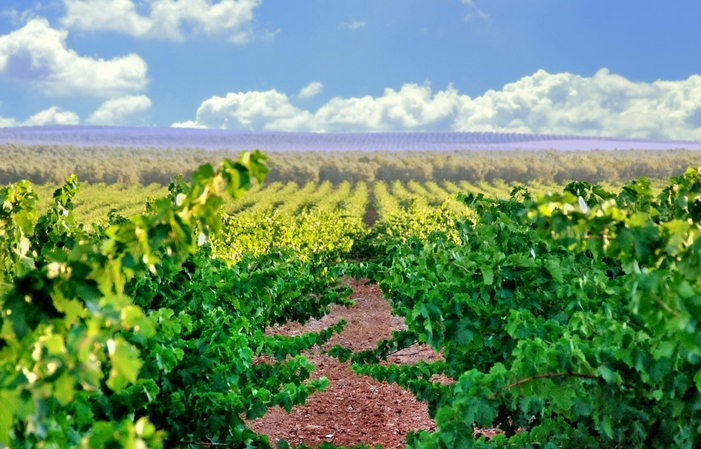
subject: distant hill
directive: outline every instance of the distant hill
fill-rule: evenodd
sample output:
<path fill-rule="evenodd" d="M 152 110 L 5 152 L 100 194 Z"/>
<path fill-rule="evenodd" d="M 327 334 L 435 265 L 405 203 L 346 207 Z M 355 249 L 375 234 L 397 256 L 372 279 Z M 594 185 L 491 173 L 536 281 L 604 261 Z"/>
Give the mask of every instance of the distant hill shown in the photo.
<path fill-rule="evenodd" d="M 0 144 L 13 143 L 52 145 L 69 145 L 81 147 L 107 146 L 114 147 L 199 148 L 211 150 L 226 149 L 238 151 L 256 148 L 269 151 L 429 151 L 478 150 L 496 149 L 501 150 L 518 149 L 531 150 L 554 149 L 560 150 L 623 149 L 659 150 L 681 148 L 692 150 L 701 150 L 701 142 L 695 141 L 632 139 L 595 137 L 586 137 L 555 135 L 515 134 L 484 132 L 467 132 L 345 133 L 341 134 L 237 131 L 170 128 L 149 128 L 65 126 L 47 126 L 43 127 L 26 127 L 0 128 Z"/>

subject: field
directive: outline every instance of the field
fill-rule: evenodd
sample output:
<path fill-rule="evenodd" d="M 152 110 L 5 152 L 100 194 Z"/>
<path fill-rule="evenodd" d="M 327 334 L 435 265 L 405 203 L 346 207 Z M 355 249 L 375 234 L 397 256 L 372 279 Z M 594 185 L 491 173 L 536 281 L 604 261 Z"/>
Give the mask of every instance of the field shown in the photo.
<path fill-rule="evenodd" d="M 419 448 L 521 447 L 694 447 L 701 435 L 701 275 L 701 174 L 694 169 L 670 180 L 607 185 L 470 181 L 393 181 L 321 183 L 265 182 L 264 156 L 256 152 L 217 167 L 204 166 L 193 172 L 189 183 L 177 178 L 169 187 L 79 184 L 74 176 L 61 185 L 32 186 L 25 181 L 0 189 L 0 288 L 2 311 L 0 334 L 0 404 L 0 445 L 12 447 L 346 447 L 358 444 Z"/>
<path fill-rule="evenodd" d="M 514 187 L 524 185 L 533 195 L 557 192 L 562 192 L 564 184 L 531 182 L 527 184 L 511 183 L 496 180 L 490 183 L 482 181 L 473 184 L 468 181 L 453 182 L 449 181 L 439 182 L 430 181 L 421 183 L 415 181 L 386 183 L 356 183 L 353 188 L 360 191 L 355 193 L 364 200 L 363 211 L 353 213 L 367 214 L 369 209 L 376 211 L 377 205 L 372 193 L 377 185 L 381 191 L 387 190 L 399 202 L 413 198 L 427 206 L 435 207 L 446 201 L 455 205 L 454 199 L 458 193 L 482 194 L 491 198 L 508 198 Z M 149 198 L 159 198 L 168 195 L 168 187 L 152 184 L 148 186 L 98 183 L 81 183 L 80 189 L 73 200 L 75 222 L 79 224 L 108 223 L 108 212 L 113 209 L 123 216 L 128 217 L 144 212 L 145 206 Z M 322 209 L 345 209 L 345 202 L 338 201 L 328 204 L 320 204 L 319 200 L 332 190 L 337 200 L 343 200 L 351 194 L 351 185 L 347 182 L 334 187 L 330 182 L 298 184 L 290 181 L 286 183 L 276 182 L 271 184 L 257 185 L 242 198 L 227 201 L 223 207 L 223 213 L 230 214 L 255 210 L 278 209 L 278 213 L 294 211 L 296 201 Z M 38 196 L 37 210 L 46 210 L 52 203 L 52 194 L 60 185 L 51 183 L 33 186 Z M 651 187 L 656 194 L 660 192 L 667 181 L 651 180 Z M 622 184 L 605 184 L 601 187 L 616 193 L 621 190 Z"/>
<path fill-rule="evenodd" d="M 493 150 L 535 149 L 588 150 L 596 149 L 607 150 L 619 149 L 664 150 L 683 148 L 691 150 L 701 149 L 701 141 L 635 139 L 539 134 L 523 134 L 492 132 L 444 132 L 326 133 L 233 131 L 235 130 L 142 127 L 58 126 L 25 127 L 0 128 L 0 145 L 7 143 L 22 143 L 32 145 L 69 145 L 79 147 L 119 147 L 142 148 L 147 147 L 170 148 L 187 147 L 211 150 L 224 149 L 237 151 L 259 148 L 267 152 L 278 151 L 325 152 L 348 151 L 361 152 L 382 150 L 407 151 Z"/>

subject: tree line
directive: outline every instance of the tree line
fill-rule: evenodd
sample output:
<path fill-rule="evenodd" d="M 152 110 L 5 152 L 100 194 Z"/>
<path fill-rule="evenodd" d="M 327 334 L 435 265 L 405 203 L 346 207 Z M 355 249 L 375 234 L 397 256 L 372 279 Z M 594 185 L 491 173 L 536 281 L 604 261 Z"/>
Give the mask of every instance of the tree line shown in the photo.
<path fill-rule="evenodd" d="M 701 167 L 701 153 L 684 149 L 666 150 L 620 150 L 562 151 L 553 150 L 513 150 L 415 151 L 335 152 L 268 152 L 271 171 L 267 179 L 270 183 L 275 181 L 304 183 L 329 181 L 336 184 L 346 181 L 354 182 L 395 181 L 464 181 L 547 182 L 563 183 L 572 180 L 609 183 L 624 182 L 643 176 L 653 179 L 664 179 L 682 174 L 687 167 Z M 235 157 L 236 152 L 223 150 L 108 147 L 85 147 L 13 144 L 0 145 L 0 185 L 27 179 L 36 184 L 61 183 L 66 176 L 75 172 L 83 182 L 131 185 L 168 184 L 177 174 L 184 174 L 188 180 L 194 168 L 204 163 L 217 163 L 223 159 Z"/>

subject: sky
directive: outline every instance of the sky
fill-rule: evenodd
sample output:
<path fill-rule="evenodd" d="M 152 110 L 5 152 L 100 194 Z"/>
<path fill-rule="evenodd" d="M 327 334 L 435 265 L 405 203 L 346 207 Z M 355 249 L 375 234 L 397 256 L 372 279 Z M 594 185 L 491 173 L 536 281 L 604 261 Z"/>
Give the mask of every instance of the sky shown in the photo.
<path fill-rule="evenodd" d="M 335 132 L 466 131 L 554 134 L 663 139 L 701 140 L 701 33 L 697 33 L 701 7 L 699 0 L 664 2 L 643 0 L 95 0 L 0 0 L 0 127 L 63 124 L 205 128 L 262 131 Z"/>

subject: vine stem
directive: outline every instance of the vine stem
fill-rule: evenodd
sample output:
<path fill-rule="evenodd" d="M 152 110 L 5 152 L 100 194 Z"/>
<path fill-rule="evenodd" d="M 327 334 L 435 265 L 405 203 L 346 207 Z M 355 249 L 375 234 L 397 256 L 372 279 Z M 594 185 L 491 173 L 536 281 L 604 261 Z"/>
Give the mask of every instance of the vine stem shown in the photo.
<path fill-rule="evenodd" d="M 405 347 L 398 349 L 396 349 L 387 353 L 387 356 L 393 355 L 405 349 L 407 349 L 417 344 L 419 342 L 416 340 L 414 340 L 411 344 Z"/>
<path fill-rule="evenodd" d="M 655 294 L 651 294 L 650 296 L 662 307 L 672 315 L 677 318 L 679 318 L 680 314 L 674 310 L 667 304 Z"/>
<path fill-rule="evenodd" d="M 186 441 L 179 441 L 179 443 L 184 444 L 190 444 L 207 447 L 230 447 L 230 445 L 229 444 L 221 443 L 208 442 Z"/>
<path fill-rule="evenodd" d="M 561 372 L 559 373 L 548 373 L 532 376 L 519 380 L 508 385 L 504 387 L 500 390 L 489 395 L 487 399 L 492 399 L 501 393 L 505 391 L 515 387 L 529 382 L 534 380 L 548 378 L 566 377 L 570 377 L 590 379 L 600 379 L 600 376 L 588 374 L 576 373 Z M 622 384 L 625 386 L 630 386 L 626 384 Z"/>

